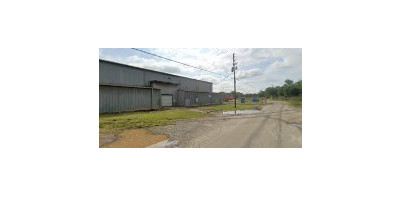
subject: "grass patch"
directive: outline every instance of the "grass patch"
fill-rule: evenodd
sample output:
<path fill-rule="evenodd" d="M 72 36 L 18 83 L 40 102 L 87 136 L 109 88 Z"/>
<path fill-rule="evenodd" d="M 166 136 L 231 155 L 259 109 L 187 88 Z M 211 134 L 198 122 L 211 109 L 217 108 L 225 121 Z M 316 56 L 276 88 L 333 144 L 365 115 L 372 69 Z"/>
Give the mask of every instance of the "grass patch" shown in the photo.
<path fill-rule="evenodd" d="M 288 102 L 289 104 L 295 107 L 303 108 L 302 107 L 302 100 L 300 99 L 289 99 Z"/>
<path fill-rule="evenodd" d="M 144 112 L 136 112 L 117 114 L 108 114 L 99 116 L 99 124 L 100 132 L 110 132 L 112 133 L 131 128 L 142 128 L 146 127 L 159 126 L 173 124 L 179 120 L 204 117 L 205 115 L 204 113 L 191 111 L 182 109 L 173 109 L 169 110 L 158 111 Z"/>
<path fill-rule="evenodd" d="M 225 103 L 220 105 L 204 106 L 200 107 L 196 107 L 196 109 L 204 110 L 221 111 L 230 111 L 235 110 L 234 103 Z M 259 104 L 247 104 L 237 103 L 237 110 L 255 109 L 261 109 L 261 105 Z"/>

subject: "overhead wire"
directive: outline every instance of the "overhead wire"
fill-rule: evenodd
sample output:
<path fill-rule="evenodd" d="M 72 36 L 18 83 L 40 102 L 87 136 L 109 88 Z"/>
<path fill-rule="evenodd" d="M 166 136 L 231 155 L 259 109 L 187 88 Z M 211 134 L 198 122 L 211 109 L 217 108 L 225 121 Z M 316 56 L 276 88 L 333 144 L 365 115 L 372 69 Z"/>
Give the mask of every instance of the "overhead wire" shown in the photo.
<path fill-rule="evenodd" d="M 173 49 L 173 51 L 181 53 L 187 56 L 195 57 L 197 59 L 198 58 L 202 58 L 202 59 L 206 60 L 206 58 L 197 56 L 198 55 L 188 54 L 183 52 L 179 50 L 171 48 L 172 51 Z M 215 66 L 209 63 L 207 61 L 206 64 L 212 66 L 210 67 L 214 67 Z"/>
<path fill-rule="evenodd" d="M 213 84 L 215 85 L 219 84 L 224 81 L 225 81 L 230 78 L 231 78 L 232 73 L 229 74 L 229 75 L 222 79 L 220 79 L 222 80 L 216 83 Z"/>
<path fill-rule="evenodd" d="M 147 52 L 147 51 L 142 50 L 135 48 L 131 48 L 134 50 L 144 53 L 157 57 L 163 59 L 174 62 L 180 64 L 190 67 L 204 71 L 214 74 L 222 76 L 226 76 L 219 73 L 214 72 L 201 68 L 194 66 L 184 63 L 168 58 L 162 56 Z"/>
<path fill-rule="evenodd" d="M 227 75 L 225 75 L 218 73 L 210 71 L 206 69 L 201 68 L 184 63 L 168 58 L 158 55 L 142 50 L 135 48 L 131 48 L 134 50 L 151 55 L 156 57 L 170 61 L 190 67 L 204 71 L 217 75 L 223 76 L 225 79 L 215 84 L 214 85 L 218 84 L 225 80 L 227 79 L 225 78 L 231 77 L 231 73 Z M 236 79 L 236 80 L 241 82 L 245 84 L 254 88 L 256 88 L 256 87 L 252 85 L 238 79 Z"/>
<path fill-rule="evenodd" d="M 195 57 L 196 59 L 199 58 L 198 56 L 194 55 L 190 55 L 181 51 L 176 49 L 170 48 L 172 50 L 179 53 L 183 54 L 187 56 Z M 202 74 L 203 74 L 201 70 L 200 73 L 197 74 L 195 78 L 196 78 Z M 210 67 L 214 67 L 214 65 L 212 65 L 206 62 L 206 64 L 212 66 Z M 202 57 L 200 58 L 204 59 L 206 58 Z"/>
<path fill-rule="evenodd" d="M 256 90 L 257 90 L 257 86 L 256 88 L 255 86 L 243 81 L 236 78 L 236 81 L 238 81 L 246 85 L 255 89 Z M 229 54 L 229 51 L 233 53 L 235 53 L 235 52 L 228 48 L 226 48 L 226 50 Z M 226 80 L 226 78 L 224 79 L 219 82 L 213 85 L 216 85 Z M 242 60 L 239 60 L 236 65 L 237 65 L 242 62 L 240 61 Z M 238 74 L 241 72 L 239 71 L 237 74 Z M 229 75 L 230 76 L 232 73 Z M 231 78 L 233 78 L 232 76 Z"/>

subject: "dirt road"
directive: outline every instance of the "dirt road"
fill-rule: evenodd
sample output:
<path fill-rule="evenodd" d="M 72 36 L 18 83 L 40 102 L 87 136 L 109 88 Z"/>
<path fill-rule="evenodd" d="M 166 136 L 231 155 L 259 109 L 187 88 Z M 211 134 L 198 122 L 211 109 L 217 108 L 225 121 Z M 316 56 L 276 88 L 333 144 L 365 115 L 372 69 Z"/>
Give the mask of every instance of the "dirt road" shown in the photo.
<path fill-rule="evenodd" d="M 274 148 L 302 148 L 302 121 L 301 108 L 294 108 L 282 102 L 275 102 L 263 106 L 263 108 L 260 112 L 252 114 L 230 115 L 219 115 L 212 120 L 208 120 L 196 122 L 182 122 L 172 126 L 151 128 L 153 131 L 162 134 L 169 134 L 171 137 L 170 141 L 175 143 L 179 147 L 194 147 L 225 148 L 265 147 Z"/>

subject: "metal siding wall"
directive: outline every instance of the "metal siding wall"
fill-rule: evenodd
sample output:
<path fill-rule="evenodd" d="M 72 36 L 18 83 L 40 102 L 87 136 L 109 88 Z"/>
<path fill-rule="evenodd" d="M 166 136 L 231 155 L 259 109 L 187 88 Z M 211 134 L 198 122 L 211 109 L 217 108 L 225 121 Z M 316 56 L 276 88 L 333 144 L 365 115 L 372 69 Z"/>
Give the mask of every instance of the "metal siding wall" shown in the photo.
<path fill-rule="evenodd" d="M 178 97 L 177 105 L 180 106 L 186 106 L 185 100 L 188 99 L 190 99 L 190 105 L 188 106 L 208 105 L 215 104 L 221 104 L 222 102 L 222 98 L 220 93 L 214 93 L 200 92 L 182 91 L 178 91 L 178 94 L 177 99 Z M 198 98 L 199 103 L 196 103 L 196 98 Z M 210 95 L 211 95 L 211 97 L 207 96 Z"/>
<path fill-rule="evenodd" d="M 153 83 L 152 87 L 156 88 L 161 89 L 161 94 L 175 94 L 178 88 L 178 86 L 177 85 L 163 84 L 157 83 Z"/>
<path fill-rule="evenodd" d="M 179 83 L 179 79 L 178 77 L 167 74 L 160 73 L 156 72 L 148 71 L 144 71 L 145 79 L 145 85 L 148 86 L 150 85 L 150 81 L 154 81 L 154 80 L 166 82 L 174 83 L 178 84 Z"/>
<path fill-rule="evenodd" d="M 212 103 L 210 102 L 210 98 L 207 96 L 210 94 L 206 93 L 199 93 L 197 94 L 198 98 L 198 103 L 196 104 L 200 105 L 204 105 Z"/>
<path fill-rule="evenodd" d="M 211 99 L 213 104 L 222 104 L 223 102 L 222 94 L 220 93 L 212 93 L 212 97 Z"/>
<path fill-rule="evenodd" d="M 180 83 L 179 90 L 190 91 L 198 91 L 197 80 L 190 79 L 181 77 L 180 79 Z"/>
<path fill-rule="evenodd" d="M 174 105 L 185 106 L 185 99 L 190 99 L 190 106 L 213 104 L 220 103 L 218 97 L 213 96 L 216 93 L 212 93 L 212 85 L 213 84 L 192 79 L 161 73 L 139 69 L 140 68 L 129 67 L 112 63 L 100 61 L 99 64 L 99 70 L 100 84 L 104 83 L 105 84 L 136 86 L 149 86 L 151 81 L 160 81 L 181 84 L 175 89 L 171 87 L 164 87 L 161 91 L 153 89 L 153 108 L 161 108 L 161 94 L 164 93 L 173 94 L 174 98 Z M 151 109 L 151 89 L 127 87 L 100 86 L 100 113 L 118 112 L 127 111 L 144 110 Z M 198 104 L 195 102 L 196 96 L 199 100 Z M 207 97 L 210 93 L 212 97 Z"/>
<path fill-rule="evenodd" d="M 108 62 L 100 61 L 99 64 L 99 78 L 100 84 L 111 84 L 116 85 L 145 86 L 149 86 L 151 81 L 155 80 L 180 84 L 178 88 L 180 90 L 199 92 L 212 92 L 212 84 L 210 83 L 200 81 L 193 79 L 175 76 L 167 74 L 144 70 L 138 68 L 125 66 Z"/>
<path fill-rule="evenodd" d="M 177 94 L 177 102 L 176 102 L 178 106 L 185 106 L 184 99 L 185 96 L 183 91 L 178 91 Z"/>
<path fill-rule="evenodd" d="M 190 106 L 194 106 L 197 105 L 196 100 L 197 95 L 196 92 L 187 92 L 185 93 L 189 96 L 186 97 L 190 99 Z"/>
<path fill-rule="evenodd" d="M 213 84 L 209 83 L 198 81 L 198 91 L 201 92 L 212 92 L 212 85 Z"/>
<path fill-rule="evenodd" d="M 179 100 L 178 102 L 180 106 L 186 106 L 186 104 L 185 100 L 188 99 L 190 100 L 189 106 L 194 106 L 195 104 L 195 100 L 196 96 L 195 92 L 182 91 L 178 91 L 178 96 Z"/>
<path fill-rule="evenodd" d="M 153 108 L 160 108 L 161 106 L 161 95 L 160 90 L 155 90 L 154 88 L 153 93 Z"/>
<path fill-rule="evenodd" d="M 108 62 L 99 61 L 99 79 L 100 83 L 119 85 L 144 86 L 149 86 L 151 81 L 155 80 L 180 84 L 178 89 L 180 90 L 202 92 L 212 92 L 212 84 L 210 83 L 200 81 L 193 79 L 175 76 L 167 74 L 144 70 L 137 68 L 133 67 L 129 67 Z"/>
<path fill-rule="evenodd" d="M 153 106 L 151 106 L 151 89 L 147 88 L 118 87 L 106 86 L 99 86 L 99 107 L 100 105 L 99 112 L 102 113 L 111 113 L 128 111 L 147 110 L 154 108 L 157 109 L 161 107 L 160 98 L 160 90 L 153 90 Z"/>
<path fill-rule="evenodd" d="M 162 84 L 158 83 L 154 83 L 153 82 L 152 87 L 156 88 L 161 89 L 161 94 L 169 94 L 173 95 L 173 106 L 176 106 L 177 98 L 177 93 L 178 85 Z"/>
<path fill-rule="evenodd" d="M 121 85 L 142 86 L 144 86 L 144 75 L 142 70 L 133 67 L 131 68 L 124 66 L 106 62 L 101 62 L 100 60 L 99 65 L 99 78 L 100 83 L 110 84 Z"/>
<path fill-rule="evenodd" d="M 179 90 L 187 91 L 200 92 L 212 92 L 212 83 L 205 82 L 193 79 L 190 79 L 182 77 L 180 79 L 180 83 Z"/>

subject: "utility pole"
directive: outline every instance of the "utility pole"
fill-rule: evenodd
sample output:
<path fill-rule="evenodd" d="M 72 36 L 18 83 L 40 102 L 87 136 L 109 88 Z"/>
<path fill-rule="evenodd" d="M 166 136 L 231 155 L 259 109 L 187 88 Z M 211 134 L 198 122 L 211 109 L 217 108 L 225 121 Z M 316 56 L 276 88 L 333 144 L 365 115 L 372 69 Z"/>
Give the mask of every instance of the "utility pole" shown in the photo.
<path fill-rule="evenodd" d="M 233 65 L 231 71 L 234 72 L 234 95 L 235 105 L 235 109 L 236 111 L 237 103 L 236 105 L 237 100 L 236 95 L 236 79 L 235 72 L 237 69 L 236 63 L 237 64 L 235 61 L 235 55 L 233 52 Z"/>

